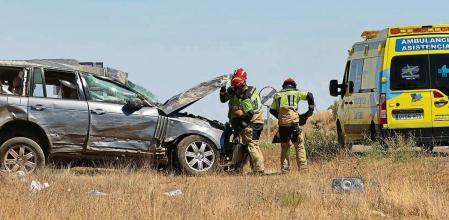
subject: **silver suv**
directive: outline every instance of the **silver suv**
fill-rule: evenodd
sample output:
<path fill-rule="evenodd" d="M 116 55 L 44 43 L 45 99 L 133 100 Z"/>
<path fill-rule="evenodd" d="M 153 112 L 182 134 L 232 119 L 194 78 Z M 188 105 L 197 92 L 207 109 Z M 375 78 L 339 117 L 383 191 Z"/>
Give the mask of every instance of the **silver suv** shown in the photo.
<path fill-rule="evenodd" d="M 127 80 L 127 73 L 113 69 L 104 67 L 97 63 L 80 63 L 75 60 L 31 60 L 27 61 L 0 61 L 0 160 L 2 168 L 12 172 L 21 170 L 29 173 L 42 166 L 52 158 L 79 158 L 83 159 L 129 157 L 143 158 L 161 164 L 175 161 L 184 172 L 191 174 L 201 174 L 208 173 L 216 169 L 226 143 L 225 126 L 219 122 L 179 112 L 196 101 L 215 91 L 228 82 L 228 76 L 221 76 L 203 83 L 160 104 L 149 91 Z"/>

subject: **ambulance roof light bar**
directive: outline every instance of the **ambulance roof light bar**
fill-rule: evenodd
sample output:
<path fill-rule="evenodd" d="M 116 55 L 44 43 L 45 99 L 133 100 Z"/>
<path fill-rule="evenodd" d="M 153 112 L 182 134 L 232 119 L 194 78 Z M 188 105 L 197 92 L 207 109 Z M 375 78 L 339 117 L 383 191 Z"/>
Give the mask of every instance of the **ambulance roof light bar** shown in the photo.
<path fill-rule="evenodd" d="M 365 39 L 366 40 L 376 38 L 379 32 L 380 31 L 364 31 L 361 35 L 361 37 Z"/>
<path fill-rule="evenodd" d="M 448 33 L 449 31 L 449 25 L 440 26 L 436 26 L 428 25 L 426 26 L 416 27 L 406 27 L 390 28 L 390 35 L 403 35 L 418 34 L 437 33 Z"/>

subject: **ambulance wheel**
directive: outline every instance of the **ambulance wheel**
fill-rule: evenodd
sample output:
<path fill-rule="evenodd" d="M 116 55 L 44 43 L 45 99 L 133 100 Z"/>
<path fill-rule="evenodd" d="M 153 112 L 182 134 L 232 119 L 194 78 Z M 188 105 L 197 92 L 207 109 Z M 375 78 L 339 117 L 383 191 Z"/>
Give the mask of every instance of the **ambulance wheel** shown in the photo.
<path fill-rule="evenodd" d="M 337 135 L 338 143 L 341 149 L 345 149 L 346 147 L 345 142 L 344 135 L 343 133 L 339 122 L 337 122 Z"/>

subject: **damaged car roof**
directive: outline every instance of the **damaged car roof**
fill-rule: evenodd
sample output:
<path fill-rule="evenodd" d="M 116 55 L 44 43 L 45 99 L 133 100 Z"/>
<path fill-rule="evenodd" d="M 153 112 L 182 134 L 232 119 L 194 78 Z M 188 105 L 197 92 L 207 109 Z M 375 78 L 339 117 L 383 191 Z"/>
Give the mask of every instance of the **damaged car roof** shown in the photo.
<path fill-rule="evenodd" d="M 88 65 L 88 63 L 84 63 L 74 59 L 34 59 L 32 60 L 0 60 L 0 66 L 7 66 L 32 67 L 30 66 L 37 67 L 48 68 L 55 69 L 73 71 L 79 71 L 86 72 L 101 76 L 107 77 L 126 85 L 128 81 L 128 73 L 124 71 L 108 67 Z"/>
<path fill-rule="evenodd" d="M 35 59 L 31 60 L 0 60 L 0 66 L 29 67 L 38 67 L 62 70 L 85 72 L 108 78 L 124 85 L 129 86 L 128 81 L 128 73 L 124 71 L 108 67 L 102 67 L 102 62 L 100 66 L 92 65 L 95 63 L 78 62 L 80 61 L 73 59 Z M 167 115 L 178 112 L 217 90 L 228 83 L 230 79 L 230 75 L 222 75 L 202 83 L 167 100 L 164 104 L 159 106 L 159 109 Z"/>

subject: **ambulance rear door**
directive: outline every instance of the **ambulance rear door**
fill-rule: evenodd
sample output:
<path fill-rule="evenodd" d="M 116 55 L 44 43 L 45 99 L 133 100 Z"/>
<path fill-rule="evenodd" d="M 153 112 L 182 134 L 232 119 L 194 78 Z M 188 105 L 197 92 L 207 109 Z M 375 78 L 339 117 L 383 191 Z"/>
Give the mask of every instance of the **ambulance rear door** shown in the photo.
<path fill-rule="evenodd" d="M 416 137 L 428 137 L 432 136 L 432 109 L 431 105 L 432 101 L 432 92 L 430 88 L 430 80 L 428 56 L 428 50 L 410 50 L 408 43 L 414 43 L 413 37 L 403 37 L 399 38 L 393 38 L 389 39 L 390 45 L 387 53 L 390 66 L 390 70 L 387 88 L 387 116 L 388 124 L 387 128 L 392 129 L 399 133 L 406 135 L 412 135 Z"/>

